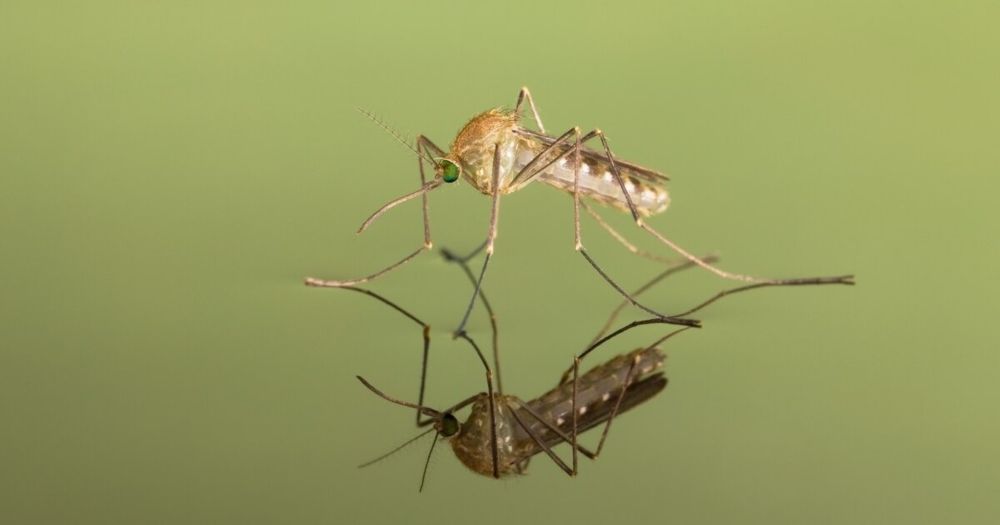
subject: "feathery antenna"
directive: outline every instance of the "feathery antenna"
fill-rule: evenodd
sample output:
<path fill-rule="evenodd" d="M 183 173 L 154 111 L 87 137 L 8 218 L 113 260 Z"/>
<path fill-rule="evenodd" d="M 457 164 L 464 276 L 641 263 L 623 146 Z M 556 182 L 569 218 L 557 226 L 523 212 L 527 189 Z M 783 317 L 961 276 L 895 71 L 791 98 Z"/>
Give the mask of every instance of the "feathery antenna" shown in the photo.
<path fill-rule="evenodd" d="M 420 151 L 398 132 L 379 117 L 366 109 L 358 107 L 357 110 L 389 134 L 400 143 L 407 147 L 421 158 L 436 166 L 437 162 L 425 154 Z"/>

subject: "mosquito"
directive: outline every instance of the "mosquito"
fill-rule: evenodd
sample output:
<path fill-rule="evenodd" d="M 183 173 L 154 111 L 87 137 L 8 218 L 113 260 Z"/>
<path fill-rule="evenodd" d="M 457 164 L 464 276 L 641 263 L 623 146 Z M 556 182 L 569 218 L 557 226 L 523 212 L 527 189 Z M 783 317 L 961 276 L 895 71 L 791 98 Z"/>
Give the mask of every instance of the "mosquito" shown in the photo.
<path fill-rule="evenodd" d="M 683 327 L 667 334 L 650 345 L 616 357 L 582 374 L 578 373 L 580 361 L 593 350 L 630 329 L 647 324 L 666 323 L 665 319 L 656 317 L 630 323 L 594 344 L 574 360 L 572 380 L 563 380 L 549 392 L 529 401 L 503 394 L 501 386 L 494 389 L 492 371 L 477 343 L 466 333 L 459 334 L 475 351 L 486 370 L 488 392 L 480 392 L 440 412 L 423 404 L 428 361 L 429 326 L 411 313 L 378 293 L 355 287 L 344 287 L 370 296 L 386 304 L 423 327 L 424 350 L 419 401 L 413 404 L 387 395 L 361 376 L 357 377 L 364 386 L 383 399 L 416 410 L 418 427 L 430 427 L 389 452 L 361 465 L 366 467 L 382 460 L 432 432 L 434 436 L 422 474 L 419 491 L 424 488 L 428 466 L 436 444 L 442 437 L 448 439 L 456 456 L 467 468 L 479 474 L 496 478 L 525 472 L 531 457 L 544 452 L 568 475 L 575 476 L 578 470 L 577 452 L 595 461 L 602 451 L 613 421 L 617 416 L 650 399 L 665 388 L 667 380 L 662 370 L 665 356 L 657 346 L 674 335 L 692 327 Z M 600 441 L 593 451 L 577 442 L 577 434 L 604 425 Z M 570 465 L 559 456 L 552 449 L 563 441 L 575 447 Z M 454 413 L 471 406 L 470 416 L 461 424 Z"/>
<path fill-rule="evenodd" d="M 344 288 L 368 295 L 384 303 L 422 327 L 423 353 L 418 401 L 412 403 L 387 395 L 362 377 L 357 378 L 371 391 L 386 400 L 415 410 L 417 426 L 430 428 L 387 453 L 360 466 L 368 466 L 385 458 L 432 432 L 434 436 L 421 479 L 421 491 L 425 483 L 428 464 L 436 443 L 442 437 L 450 440 L 454 452 L 461 462 L 476 473 L 496 478 L 524 472 L 531 457 L 544 452 L 565 472 L 573 477 L 578 471 L 578 453 L 595 460 L 603 449 L 612 421 L 616 416 L 650 399 L 666 386 L 667 380 L 661 370 L 664 357 L 658 346 L 672 336 L 691 327 L 676 329 L 650 345 L 616 357 L 581 374 L 580 365 L 588 355 L 617 336 L 640 326 L 670 322 L 660 317 L 632 321 L 608 334 L 608 328 L 620 313 L 621 307 L 616 308 L 593 341 L 576 357 L 552 390 L 530 401 L 505 394 L 499 380 L 500 370 L 496 316 L 482 288 L 477 289 L 478 296 L 490 317 L 493 352 L 492 367 L 474 339 L 465 332 L 457 334 L 473 348 L 484 369 L 487 389 L 444 410 L 436 410 L 424 405 L 425 389 L 429 358 L 430 327 L 404 308 L 373 291 L 346 285 Z M 686 311 L 685 315 L 699 311 L 723 297 L 744 291 L 777 285 L 773 283 L 755 283 L 722 291 Z M 693 261 L 681 261 L 666 270 L 632 293 L 637 297 L 672 274 L 697 266 Z M 596 450 L 592 451 L 578 442 L 578 434 L 602 424 L 604 428 Z M 476 280 L 466 261 L 446 249 L 441 249 L 445 258 L 460 265 L 474 286 Z M 569 464 L 551 450 L 560 443 L 570 443 L 573 457 Z M 465 423 L 460 423 L 454 413 L 471 406 L 471 412 Z M 705 256 L 702 260 L 715 262 L 716 256 Z"/>
<path fill-rule="evenodd" d="M 432 247 L 428 198 L 430 192 L 463 179 L 492 202 L 486 239 L 467 259 L 486 251 L 475 290 L 480 287 L 494 252 L 501 196 L 515 192 L 538 180 L 570 194 L 573 200 L 574 228 L 574 247 L 604 280 L 633 305 L 672 324 L 696 326 L 698 321 L 675 315 L 665 315 L 640 303 L 614 280 L 585 249 L 581 235 L 580 212 L 581 208 L 594 218 L 602 228 L 635 255 L 659 258 L 641 251 L 608 223 L 587 201 L 593 201 L 630 214 L 636 226 L 687 260 L 722 278 L 753 284 L 782 285 L 818 284 L 854 284 L 853 275 L 788 279 L 761 278 L 725 271 L 686 250 L 647 223 L 645 219 L 667 210 L 670 200 L 666 187 L 667 178 L 663 173 L 614 157 L 602 130 L 594 129 L 585 133 L 575 126 L 559 135 L 548 135 L 528 87 L 521 87 L 513 110 L 494 108 L 474 116 L 458 133 L 447 152 L 420 134 L 413 146 L 383 122 L 369 113 L 361 111 L 417 155 L 421 186 L 416 190 L 387 202 L 364 221 L 357 233 L 362 233 L 387 211 L 416 197 L 421 197 L 424 237 L 422 246 L 398 261 L 368 276 L 345 280 L 327 280 L 309 277 L 304 281 L 308 286 L 341 287 L 368 282 L 398 268 Z M 469 301 L 455 335 L 463 332 L 476 299 L 475 291 Z M 526 102 L 537 130 L 529 129 L 521 111 Z M 433 169 L 434 178 L 427 180 L 425 164 Z M 600 149 L 592 149 L 587 145 L 594 141 L 600 142 Z"/>

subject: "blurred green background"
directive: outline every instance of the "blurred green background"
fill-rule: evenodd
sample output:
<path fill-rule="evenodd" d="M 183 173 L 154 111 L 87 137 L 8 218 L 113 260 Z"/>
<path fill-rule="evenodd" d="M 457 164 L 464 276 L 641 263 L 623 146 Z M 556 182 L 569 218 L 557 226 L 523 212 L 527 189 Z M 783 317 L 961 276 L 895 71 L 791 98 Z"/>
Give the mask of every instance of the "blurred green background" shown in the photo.
<path fill-rule="evenodd" d="M 675 2 L 561 3 L 113 2 L 6 2 L 0 8 L 0 520 L 6 523 L 406 523 L 607 523 L 611 520 L 704 523 L 996 523 L 1000 515 L 1000 459 L 997 234 L 1000 39 L 994 2 Z M 353 379 L 362 373 L 390 394 L 416 399 L 419 328 L 360 294 L 302 287 L 304 275 L 344 278 L 369 273 L 419 246 L 421 230 L 416 202 L 393 211 L 360 238 L 353 233 L 364 217 L 387 199 L 417 187 L 414 156 L 355 110 L 364 106 L 410 136 L 424 132 L 444 148 L 469 116 L 493 106 L 513 104 L 520 85 L 531 87 L 548 128 L 602 127 L 618 155 L 671 173 L 672 209 L 651 223 L 697 253 L 720 251 L 724 268 L 768 277 L 857 273 L 859 286 L 761 291 L 728 299 L 700 315 L 707 327 L 669 342 L 668 390 L 619 420 L 601 457 L 572 480 L 540 456 L 524 478 L 496 481 L 467 472 L 444 446 L 437 448 L 424 494 L 417 493 L 427 440 L 368 470 L 354 468 L 415 434 L 410 412 L 375 398 Z M 503 201 L 497 253 L 485 286 L 499 312 L 506 390 L 528 399 L 550 388 L 618 300 L 573 250 L 570 200 L 537 184 Z M 462 276 L 435 253 L 372 285 L 434 325 L 429 404 L 442 408 L 482 388 L 482 374 L 467 347 L 449 340 L 470 289 Z M 489 201 L 463 183 L 434 193 L 431 206 L 435 245 L 470 250 L 485 235 Z M 629 288 L 641 284 L 658 266 L 630 255 L 588 220 L 583 237 L 594 256 Z M 693 270 L 646 297 L 651 306 L 675 311 L 729 284 Z M 648 328 L 619 339 L 589 364 L 655 339 L 663 328 Z M 613 222 L 646 248 L 655 248 L 619 214 Z M 485 342 L 488 322 L 477 312 L 470 331 Z"/>

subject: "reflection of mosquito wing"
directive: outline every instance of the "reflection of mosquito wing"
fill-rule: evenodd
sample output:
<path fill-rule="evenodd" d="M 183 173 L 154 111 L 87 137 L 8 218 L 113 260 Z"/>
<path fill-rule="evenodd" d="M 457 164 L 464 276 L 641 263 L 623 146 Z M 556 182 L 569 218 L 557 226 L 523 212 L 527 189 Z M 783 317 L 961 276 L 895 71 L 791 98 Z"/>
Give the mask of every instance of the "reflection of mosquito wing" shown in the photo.
<path fill-rule="evenodd" d="M 657 373 L 651 376 L 632 384 L 626 391 L 616 417 L 620 417 L 623 413 L 653 397 L 665 388 L 668 382 L 667 378 L 661 373 Z M 616 397 L 612 397 L 610 402 L 599 405 L 589 410 L 578 418 L 578 435 L 590 429 L 606 423 L 614 407 Z M 532 429 L 549 447 L 553 447 L 565 441 L 562 437 L 536 421 L 529 415 L 522 411 L 518 413 L 525 422 L 532 421 Z M 535 454 L 543 452 L 542 448 L 525 436 L 522 442 L 530 445 L 523 457 L 528 459 Z M 567 435 L 571 435 L 572 429 L 572 422 L 567 420 L 558 428 Z"/>
<path fill-rule="evenodd" d="M 619 408 L 618 415 L 648 400 L 665 388 L 667 379 L 660 370 L 665 357 L 658 349 L 644 349 L 616 357 L 610 361 L 589 371 L 578 379 L 577 406 L 578 415 L 577 424 L 579 433 L 606 422 L 614 408 L 621 391 L 621 386 L 631 366 L 632 359 L 639 355 L 640 361 L 636 364 L 633 374 L 634 379 L 626 389 Z M 572 431 L 572 415 L 571 411 L 572 381 L 561 384 L 541 397 L 527 403 L 530 408 L 567 435 Z M 553 445 L 563 441 L 562 437 L 524 412 L 522 419 L 529 421 L 533 431 L 548 444 Z M 532 453 L 542 452 L 538 444 L 533 444 Z"/>
<path fill-rule="evenodd" d="M 626 391 L 617 415 L 619 415 L 648 400 L 664 389 L 669 382 L 663 373 L 658 373 L 652 376 L 632 384 Z M 611 402 L 602 404 L 595 409 L 589 411 L 578 419 L 578 432 L 581 433 L 606 422 L 613 408 L 616 397 L 612 395 Z M 554 444 L 562 440 L 557 436 L 549 442 Z"/>
<path fill-rule="evenodd" d="M 659 172 L 621 159 L 615 156 L 615 164 L 621 169 L 628 172 L 635 177 L 651 184 L 662 184 L 670 179 L 664 174 Z M 609 159 L 604 153 L 584 146 L 582 149 L 582 155 L 586 161 L 591 161 L 597 164 L 609 164 Z M 518 128 L 518 134 L 531 138 L 547 146 L 555 142 L 556 138 L 548 135 L 543 134 L 524 128 Z"/>

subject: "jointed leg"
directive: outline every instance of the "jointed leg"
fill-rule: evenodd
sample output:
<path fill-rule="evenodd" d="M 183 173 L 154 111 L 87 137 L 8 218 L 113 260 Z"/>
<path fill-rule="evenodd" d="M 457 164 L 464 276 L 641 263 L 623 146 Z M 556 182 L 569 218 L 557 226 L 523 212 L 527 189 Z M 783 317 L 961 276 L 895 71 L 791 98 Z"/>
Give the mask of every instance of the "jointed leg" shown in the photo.
<path fill-rule="evenodd" d="M 623 380 L 613 408 L 607 418 L 596 451 L 590 452 L 578 444 L 578 419 L 581 414 L 577 407 L 577 396 L 579 376 L 579 367 L 582 359 L 604 342 L 633 326 L 629 325 L 625 328 L 591 346 L 582 353 L 574 358 L 574 362 L 571 368 L 572 376 L 572 396 L 571 400 L 572 422 L 572 435 L 570 439 L 573 449 L 573 471 L 577 473 L 577 449 L 590 459 L 595 460 L 599 457 L 610 431 L 611 425 L 618 414 L 626 394 L 632 384 L 636 368 L 641 359 L 641 353 L 635 354 Z M 644 349 L 644 351 L 652 349 L 667 339 L 691 327 L 683 327 L 669 333 Z M 564 374 L 561 384 L 566 381 L 566 374 Z"/>
<path fill-rule="evenodd" d="M 448 262 L 466 263 L 480 254 L 485 248 L 487 244 L 487 241 L 486 240 L 467 254 L 463 256 L 458 255 L 450 250 L 443 249 L 442 254 Z"/>
<path fill-rule="evenodd" d="M 423 403 L 425 395 L 425 389 L 429 357 L 430 335 L 430 326 L 400 306 L 386 298 L 370 290 L 349 286 L 344 286 L 343 289 L 359 292 L 374 298 L 399 312 L 422 327 L 423 352 L 418 400 L 416 414 L 416 422 L 417 426 L 422 427 L 434 421 L 434 419 L 421 419 Z"/>
<path fill-rule="evenodd" d="M 611 172 L 617 181 L 626 201 L 634 221 L 639 227 L 652 235 L 675 252 L 705 269 L 723 278 L 751 283 L 767 283 L 773 285 L 830 284 L 854 284 L 852 275 L 829 277 L 782 279 L 765 279 L 724 271 L 690 253 L 645 223 L 638 212 L 626 187 L 603 132 L 597 130 L 605 154 L 609 161 Z"/>
<path fill-rule="evenodd" d="M 546 133 L 545 129 L 538 112 L 530 92 L 527 87 L 522 87 L 519 92 L 518 98 L 515 107 L 515 113 L 518 113 L 524 100 L 527 99 L 530 108 L 537 126 L 538 126 L 540 132 Z"/>
<path fill-rule="evenodd" d="M 456 336 L 464 334 L 464 328 L 467 322 L 482 284 L 482 281 L 488 265 L 494 251 L 494 244 L 497 232 L 497 222 L 499 210 L 500 197 L 499 178 L 500 167 L 499 144 L 494 146 L 492 182 L 491 188 L 492 194 L 492 201 L 491 214 L 489 228 L 485 246 L 485 258 L 472 296 L 466 309 L 462 319 L 458 327 L 454 332 Z"/>
<path fill-rule="evenodd" d="M 550 421 L 544 418 L 524 403 L 518 403 L 518 407 L 555 434 L 563 441 L 570 444 L 572 448 L 572 466 L 568 465 L 552 451 L 549 445 L 521 419 L 515 407 L 509 407 L 516 421 L 540 448 L 568 475 L 575 476 L 578 471 L 578 453 L 595 460 L 602 450 L 610 429 L 611 423 L 618 414 L 627 391 L 631 385 L 635 370 L 639 361 L 639 355 L 631 362 L 615 401 L 615 404 L 607 419 L 596 451 L 591 451 L 578 442 L 578 419 L 580 415 L 576 402 L 579 364 L 583 357 L 604 342 L 602 340 L 574 359 L 574 366 L 566 372 L 573 374 L 571 405 L 570 409 L 573 414 L 571 432 L 568 434 Z M 665 323 L 662 319 L 655 318 L 632 323 L 620 329 L 605 339 L 605 341 L 634 327 L 646 324 Z M 649 349 L 673 335 L 690 327 L 684 327 L 669 334 L 649 347 Z"/>
<path fill-rule="evenodd" d="M 561 135 L 540 152 L 519 171 L 512 179 L 512 184 L 516 188 L 523 187 L 553 164 L 561 159 L 572 158 L 574 167 L 574 214 L 575 248 L 610 285 L 635 306 L 649 313 L 669 320 L 674 324 L 690 326 L 697 326 L 699 321 L 686 319 L 670 318 L 637 302 L 602 269 L 583 247 L 580 232 L 579 210 L 580 206 L 579 189 L 579 175 L 580 157 L 579 152 L 583 143 L 599 135 L 599 130 L 592 131 L 581 137 L 579 127 L 574 127 Z M 559 148 L 565 148 L 542 165 L 538 166 L 544 158 Z M 569 144 L 569 137 L 573 137 L 573 145 Z"/>
<path fill-rule="evenodd" d="M 517 410 L 513 407 L 508 407 L 516 422 L 529 436 L 550 458 L 558 466 L 569 476 L 575 476 L 576 472 L 575 468 L 570 468 L 562 459 L 558 457 L 546 443 L 525 423 L 517 413 Z"/>
<path fill-rule="evenodd" d="M 598 444 L 597 450 L 588 456 L 591 460 L 596 460 L 602 450 L 611 426 L 612 422 L 617 415 L 626 392 L 632 381 L 633 373 L 641 357 L 637 355 L 631 363 L 616 400 L 615 405 L 610 414 L 602 432 L 601 438 Z M 578 430 L 578 422 L 579 412 L 576 408 L 577 387 L 578 383 L 580 358 L 578 357 L 574 359 L 573 372 L 573 396 L 571 405 L 573 409 L 572 436 L 572 441 L 574 453 L 573 458 L 574 471 L 576 471 L 578 461 L 576 452 L 577 448 Z"/>
<path fill-rule="evenodd" d="M 621 234 L 616 230 L 602 217 L 585 202 L 581 200 L 580 205 L 605 231 L 632 253 L 638 256 L 655 261 L 669 264 L 673 264 L 679 262 L 674 258 L 669 258 L 657 255 L 640 249 L 630 242 Z"/>
<path fill-rule="evenodd" d="M 483 289 L 479 287 L 479 298 L 487 312 L 490 320 L 491 328 L 493 360 L 495 369 L 495 374 L 497 390 L 501 395 L 503 393 L 498 341 L 498 333 L 497 318 L 491 304 L 488 300 Z M 451 251 L 446 248 L 442 247 L 441 251 L 444 258 L 450 262 L 454 262 L 459 265 L 470 281 L 475 287 L 477 281 L 467 263 L 467 259 L 455 256 Z M 485 243 L 480 247 L 485 247 Z"/>
<path fill-rule="evenodd" d="M 322 287 L 341 287 L 364 283 L 375 279 L 405 264 L 424 251 L 430 249 L 432 245 L 429 217 L 428 193 L 441 185 L 441 179 L 434 179 L 427 183 L 424 168 L 424 156 L 431 152 L 439 155 L 442 151 L 428 139 L 422 135 L 417 138 L 418 164 L 421 183 L 421 189 L 393 200 L 384 205 L 367 219 L 357 233 L 363 232 L 371 223 L 388 210 L 418 196 L 422 196 L 422 209 L 424 236 L 424 241 L 422 246 L 402 259 L 375 273 L 364 277 L 346 280 L 327 280 L 310 277 L 305 278 L 305 284 L 309 286 Z"/>
<path fill-rule="evenodd" d="M 728 295 L 759 288 L 775 286 L 823 285 L 824 284 L 843 284 L 854 285 L 853 275 L 846 275 L 844 276 L 821 277 L 811 278 L 788 279 L 765 281 L 729 289 L 720 292 L 696 306 L 689 309 L 678 315 L 686 315 L 698 311 L 720 299 Z"/>
<path fill-rule="evenodd" d="M 667 277 L 673 274 L 696 266 L 695 262 L 684 260 L 671 266 L 664 270 L 652 279 L 631 293 L 632 297 L 637 297 Z M 630 303 L 626 300 L 621 302 L 611 313 L 605 323 L 591 341 L 591 345 L 605 335 L 612 324 L 624 308 Z M 707 255 L 701 259 L 708 262 L 714 262 L 718 260 L 718 257 L 714 255 Z"/>
<path fill-rule="evenodd" d="M 582 142 L 596 136 L 603 138 L 600 130 L 596 130 L 581 138 L 577 128 L 574 150 L 574 186 L 573 190 L 574 212 L 574 247 L 606 281 L 633 305 L 651 314 L 667 320 L 672 324 L 691 326 L 699 326 L 699 321 L 666 316 L 641 304 L 613 280 L 596 262 L 587 252 L 583 245 L 582 240 L 580 221 L 580 211 L 581 201 L 579 188 L 580 184 L 579 168 L 581 161 L 579 153 L 582 146 Z"/>

